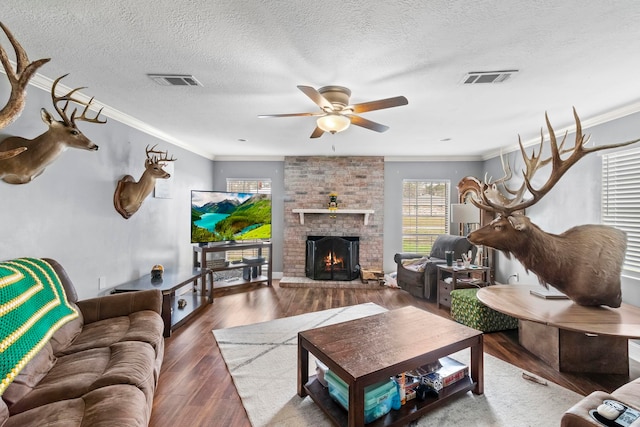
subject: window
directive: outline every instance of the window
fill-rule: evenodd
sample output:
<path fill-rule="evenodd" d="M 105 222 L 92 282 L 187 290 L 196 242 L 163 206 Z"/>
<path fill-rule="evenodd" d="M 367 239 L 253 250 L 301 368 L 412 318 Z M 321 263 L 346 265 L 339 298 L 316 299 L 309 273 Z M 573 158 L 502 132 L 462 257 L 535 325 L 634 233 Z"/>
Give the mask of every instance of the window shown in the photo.
<path fill-rule="evenodd" d="M 241 179 L 227 178 L 227 191 L 232 192 L 254 193 L 267 194 L 271 194 L 271 179 Z M 228 261 L 241 260 L 243 256 L 258 256 L 258 249 L 247 249 L 249 250 L 231 251 L 226 252 Z M 263 256 L 271 257 L 268 253 L 268 249 L 263 249 Z"/>
<path fill-rule="evenodd" d="M 271 179 L 233 179 L 227 178 L 227 191 L 233 192 L 256 193 L 267 194 L 271 194 Z"/>
<path fill-rule="evenodd" d="M 433 243 L 438 235 L 449 233 L 449 215 L 450 185 L 448 180 L 431 181 L 427 180 L 403 180 L 402 223 L 402 251 L 429 254 Z"/>
<path fill-rule="evenodd" d="M 612 226 L 627 232 L 627 249 L 623 266 L 623 271 L 640 278 L 640 149 L 633 149 L 603 155 L 602 174 L 602 223 Z"/>

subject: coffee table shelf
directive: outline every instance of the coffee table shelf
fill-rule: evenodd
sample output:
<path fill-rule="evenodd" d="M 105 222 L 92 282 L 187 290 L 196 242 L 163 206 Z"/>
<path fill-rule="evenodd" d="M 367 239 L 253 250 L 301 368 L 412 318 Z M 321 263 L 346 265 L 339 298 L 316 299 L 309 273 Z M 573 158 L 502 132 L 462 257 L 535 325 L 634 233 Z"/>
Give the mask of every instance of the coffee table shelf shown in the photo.
<path fill-rule="evenodd" d="M 432 410 L 445 403 L 451 398 L 457 395 L 466 393 L 473 390 L 476 385 L 469 376 L 465 376 L 463 379 L 443 389 L 438 397 L 429 397 L 424 400 L 413 399 L 409 401 L 398 410 L 392 410 L 384 416 L 366 425 L 372 427 L 388 427 L 398 425 L 406 425 L 409 420 L 414 419 L 431 410 Z M 311 376 L 308 383 L 305 386 L 305 390 L 312 399 L 329 417 L 335 425 L 348 427 L 348 412 L 341 406 L 331 398 L 328 388 L 325 387 L 318 381 L 316 376 Z"/>

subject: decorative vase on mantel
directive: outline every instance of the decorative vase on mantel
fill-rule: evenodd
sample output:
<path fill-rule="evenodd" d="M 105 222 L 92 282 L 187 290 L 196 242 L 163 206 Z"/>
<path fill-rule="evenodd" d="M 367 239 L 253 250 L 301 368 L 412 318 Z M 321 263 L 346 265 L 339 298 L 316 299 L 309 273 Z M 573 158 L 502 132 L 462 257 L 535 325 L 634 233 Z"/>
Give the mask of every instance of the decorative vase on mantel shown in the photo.
<path fill-rule="evenodd" d="M 330 212 L 334 212 L 338 210 L 338 203 L 339 203 L 337 198 L 338 194 L 334 192 L 333 192 L 329 194 L 329 199 L 328 208 Z M 333 215 L 330 215 L 331 218 L 335 218 L 337 216 Z"/>

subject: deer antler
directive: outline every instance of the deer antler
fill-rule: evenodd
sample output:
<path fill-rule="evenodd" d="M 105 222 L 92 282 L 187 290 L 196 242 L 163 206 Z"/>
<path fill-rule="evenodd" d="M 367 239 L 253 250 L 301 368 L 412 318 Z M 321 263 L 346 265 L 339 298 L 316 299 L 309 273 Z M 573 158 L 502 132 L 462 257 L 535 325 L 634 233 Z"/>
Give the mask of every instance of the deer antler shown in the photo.
<path fill-rule="evenodd" d="M 477 207 L 489 211 L 502 213 L 507 216 L 516 211 L 525 209 L 533 205 L 546 195 L 567 171 L 572 166 L 587 154 L 606 149 L 622 147 L 640 141 L 640 139 L 619 143 L 585 148 L 590 138 L 583 134 L 580 120 L 574 107 L 573 112 L 576 125 L 576 135 L 574 147 L 564 148 L 567 135 L 566 132 L 559 146 L 554 131 L 550 123 L 547 113 L 545 113 L 545 119 L 549 135 L 551 156 L 542 160 L 542 151 L 544 144 L 544 137 L 541 129 L 541 139 L 537 156 L 534 148 L 530 158 L 527 154 L 519 136 L 519 144 L 525 167 L 523 174 L 523 182 L 518 190 L 511 190 L 505 185 L 512 177 L 510 165 L 501 157 L 505 176 L 494 182 L 485 182 L 481 195 L 481 201 L 471 200 Z M 552 170 L 546 183 L 537 189 L 533 188 L 531 181 L 536 172 L 550 162 L 552 166 Z M 510 198 L 503 195 L 498 189 L 498 183 L 508 192 L 516 197 Z M 533 196 L 529 199 L 523 200 L 526 190 Z M 571 153 L 566 159 L 562 159 L 562 154 Z"/>
<path fill-rule="evenodd" d="M 162 151 L 155 150 L 157 143 L 150 150 L 148 144 L 145 149 L 147 157 L 147 162 L 151 164 L 157 164 L 167 162 L 175 161 L 178 159 L 173 158 L 173 154 L 171 158 L 167 158 L 168 150 Z"/>
<path fill-rule="evenodd" d="M 5 25 L 0 22 L 0 26 L 6 35 L 14 49 L 16 57 L 16 71 L 14 72 L 5 50 L 0 45 L 0 59 L 9 80 L 11 87 L 11 91 L 9 99 L 6 105 L 0 111 L 0 129 L 5 127 L 12 123 L 21 113 L 24 108 L 26 101 L 26 88 L 30 79 L 35 73 L 37 69 L 50 60 L 50 58 L 41 59 L 30 63 L 27 55 L 25 51 Z"/>
<path fill-rule="evenodd" d="M 89 122 L 94 123 L 106 123 L 106 119 L 103 121 L 99 119 L 100 114 L 104 108 L 100 108 L 100 109 L 94 118 L 87 118 L 86 113 L 90 106 L 93 101 L 94 97 L 91 98 L 87 103 L 83 103 L 85 106 L 80 116 L 76 117 L 77 110 L 75 108 L 71 117 L 71 121 L 75 127 L 75 122 L 76 120 Z"/>
<path fill-rule="evenodd" d="M 86 113 L 94 99 L 93 97 L 87 102 L 79 100 L 73 97 L 73 94 L 78 91 L 87 88 L 85 87 L 78 87 L 61 96 L 56 96 L 55 94 L 58 82 L 69 74 L 65 74 L 57 78 L 54 82 L 51 89 L 51 94 L 53 103 L 56 110 L 65 124 L 71 127 L 76 127 L 75 121 L 78 120 L 96 123 L 106 123 L 106 118 L 103 122 L 99 118 L 102 108 L 98 112 L 94 118 L 87 118 Z M 66 112 L 70 102 L 72 102 L 84 106 L 84 110 L 80 116 L 76 118 L 77 108 L 72 113 L 70 118 Z M 59 102 L 64 102 L 64 106 L 60 109 Z"/>
<path fill-rule="evenodd" d="M 18 148 L 6 151 L 0 152 L 0 160 L 8 159 L 14 157 L 23 152 L 27 150 L 27 148 L 25 147 L 20 147 Z"/>

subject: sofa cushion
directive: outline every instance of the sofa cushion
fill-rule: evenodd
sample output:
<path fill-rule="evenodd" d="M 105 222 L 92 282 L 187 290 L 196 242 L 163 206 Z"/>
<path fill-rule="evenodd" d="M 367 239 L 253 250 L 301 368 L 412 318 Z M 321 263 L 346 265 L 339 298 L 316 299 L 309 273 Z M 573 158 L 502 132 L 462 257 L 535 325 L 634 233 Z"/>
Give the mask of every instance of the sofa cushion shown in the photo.
<path fill-rule="evenodd" d="M 80 397 L 47 404 L 12 416 L 2 427 L 68 427 L 142 427 L 147 426 L 150 418 L 150 409 L 146 404 L 146 399 L 142 391 L 132 385 L 113 385 L 89 392 Z"/>
<path fill-rule="evenodd" d="M 148 343 L 128 341 L 114 344 L 108 347 L 94 348 L 58 357 L 56 364 L 42 380 L 24 398 L 9 406 L 9 410 L 12 415 L 33 409 L 40 406 L 63 400 L 78 398 L 91 391 L 96 389 L 118 384 L 126 384 L 135 386 L 141 390 L 149 402 L 151 402 L 155 386 L 155 379 L 154 374 L 156 354 L 154 349 Z"/>
<path fill-rule="evenodd" d="M 75 303 L 69 303 L 76 311 L 78 313 L 78 317 L 70 321 L 64 325 L 54 333 L 50 340 L 51 345 L 53 350 L 53 354 L 62 353 L 76 338 L 82 330 L 84 322 L 83 316 L 81 312 L 77 307 Z"/>
<path fill-rule="evenodd" d="M 146 397 L 150 408 L 153 403 L 153 397 L 155 390 L 156 379 L 155 376 L 155 365 L 156 355 L 155 351 L 150 344 L 137 341 L 126 341 L 111 345 L 111 356 L 107 367 L 103 374 L 92 384 L 91 388 L 96 389 L 112 385 L 123 384 L 134 385 L 142 391 Z"/>
<path fill-rule="evenodd" d="M 2 395 L 2 399 L 10 406 L 21 399 L 33 389 L 48 373 L 52 368 L 56 361 L 51 345 L 48 341 L 44 346 L 21 371 L 7 388 Z"/>
<path fill-rule="evenodd" d="M 117 342 L 130 341 L 140 341 L 148 343 L 155 349 L 158 354 L 164 339 L 162 335 L 164 326 L 160 317 L 154 311 L 142 311 L 135 312 L 127 316 L 122 316 L 98 321 L 85 325 L 72 343 L 58 352 L 57 356 L 79 352 L 98 347 L 107 347 Z"/>

